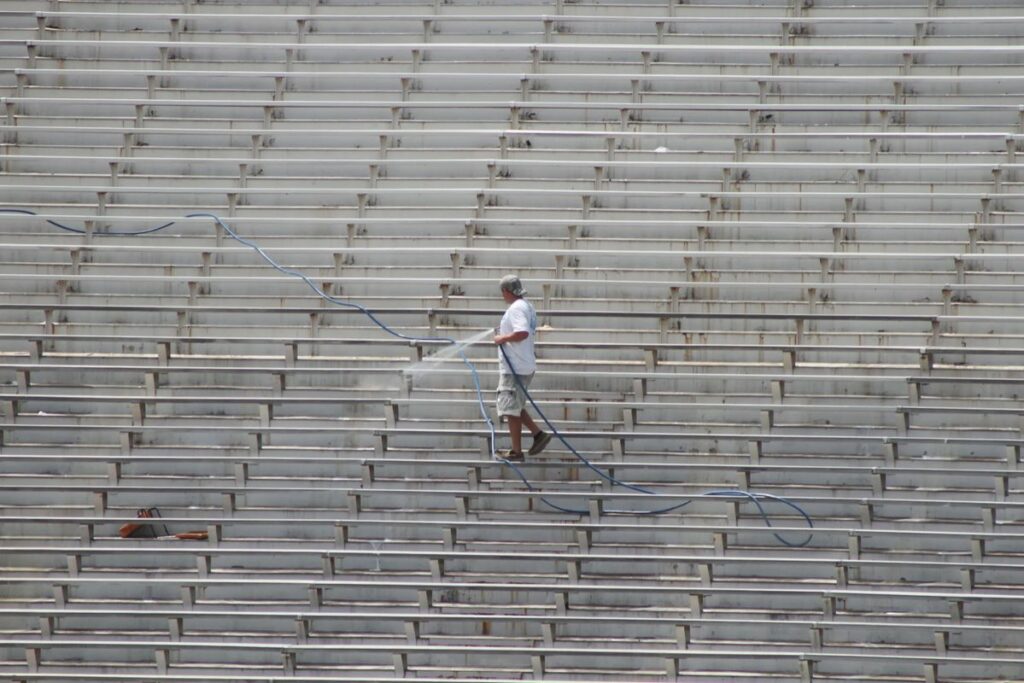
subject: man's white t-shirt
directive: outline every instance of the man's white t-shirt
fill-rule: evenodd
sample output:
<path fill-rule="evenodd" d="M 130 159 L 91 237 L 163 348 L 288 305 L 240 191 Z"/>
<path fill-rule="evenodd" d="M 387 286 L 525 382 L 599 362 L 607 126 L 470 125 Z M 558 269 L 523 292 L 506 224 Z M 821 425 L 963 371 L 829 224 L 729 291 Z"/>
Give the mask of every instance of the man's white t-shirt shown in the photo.
<path fill-rule="evenodd" d="M 499 328 L 499 334 L 505 335 L 526 330 L 530 335 L 525 339 L 518 342 L 506 342 L 498 351 L 498 357 L 500 365 L 500 373 L 511 374 L 501 350 L 503 348 L 511 361 L 515 374 L 522 375 L 534 374 L 536 367 L 536 361 L 534 347 L 534 343 L 537 327 L 537 317 L 534 307 L 528 300 L 521 298 L 513 302 L 508 308 L 502 318 Z"/>

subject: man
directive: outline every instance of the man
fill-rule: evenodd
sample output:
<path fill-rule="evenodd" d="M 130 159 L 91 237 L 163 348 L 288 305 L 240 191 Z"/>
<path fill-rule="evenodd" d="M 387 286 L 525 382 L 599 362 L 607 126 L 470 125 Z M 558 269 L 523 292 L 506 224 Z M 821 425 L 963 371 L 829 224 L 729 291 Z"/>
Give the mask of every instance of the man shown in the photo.
<path fill-rule="evenodd" d="M 498 346 L 499 380 L 497 391 L 497 405 L 498 415 L 506 416 L 512 448 L 502 456 L 511 461 L 523 461 L 525 457 L 522 451 L 522 428 L 525 424 L 534 437 L 528 455 L 536 455 L 543 451 L 551 439 L 551 434 L 542 431 L 525 410 L 527 398 L 524 389 L 529 386 L 536 369 L 534 343 L 537 327 L 537 319 L 534 307 L 525 297 L 526 293 L 517 275 L 506 275 L 500 282 L 501 295 L 508 306 L 493 341 Z"/>

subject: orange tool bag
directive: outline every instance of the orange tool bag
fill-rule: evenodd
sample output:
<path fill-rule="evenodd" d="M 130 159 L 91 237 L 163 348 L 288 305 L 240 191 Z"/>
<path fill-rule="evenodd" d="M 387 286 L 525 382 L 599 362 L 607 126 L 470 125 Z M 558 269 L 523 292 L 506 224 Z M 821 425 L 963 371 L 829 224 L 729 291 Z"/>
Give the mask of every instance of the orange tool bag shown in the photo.
<path fill-rule="evenodd" d="M 140 522 L 130 522 L 122 525 L 119 529 L 119 535 L 123 538 L 153 538 L 157 537 L 156 524 Z M 154 507 L 139 509 L 136 513 L 136 517 L 140 519 L 151 519 L 160 517 L 158 509 Z M 165 525 L 161 524 L 163 527 L 164 535 L 167 535 L 167 530 Z"/>
<path fill-rule="evenodd" d="M 158 537 L 155 523 L 135 522 L 130 522 L 122 525 L 119 529 L 119 535 L 123 538 L 154 538 Z M 208 531 L 188 531 L 173 534 L 174 538 L 181 540 L 208 540 Z M 139 509 L 135 516 L 140 519 L 148 519 L 161 518 L 157 507 Z M 170 536 L 165 524 L 159 524 L 163 529 L 163 536 Z"/>

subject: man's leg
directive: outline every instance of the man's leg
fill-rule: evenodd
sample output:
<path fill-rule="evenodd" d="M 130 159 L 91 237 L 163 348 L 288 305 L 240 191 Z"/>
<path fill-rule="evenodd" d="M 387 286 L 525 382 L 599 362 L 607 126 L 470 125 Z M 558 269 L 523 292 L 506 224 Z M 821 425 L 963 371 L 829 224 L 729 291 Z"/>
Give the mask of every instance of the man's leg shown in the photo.
<path fill-rule="evenodd" d="M 507 418 L 512 451 L 515 453 L 522 453 L 522 429 L 523 421 L 521 417 L 513 416 L 510 415 L 505 417 Z M 525 414 L 525 410 L 520 414 Z"/>
<path fill-rule="evenodd" d="M 524 408 L 520 414 L 519 419 L 524 426 L 528 429 L 531 435 L 536 435 L 541 429 Z"/>
<path fill-rule="evenodd" d="M 517 389 L 514 378 L 509 375 L 502 373 L 499 379 L 496 405 L 498 413 L 508 421 L 508 429 L 513 453 L 522 453 L 521 440 L 521 433 L 522 423 L 520 417 L 515 414 L 515 408 L 520 406 L 520 412 L 523 404 L 517 400 Z"/>
<path fill-rule="evenodd" d="M 530 455 L 537 455 L 543 451 L 551 441 L 552 437 L 551 433 L 545 433 L 541 428 L 528 414 L 524 408 L 520 415 L 521 422 L 530 430 L 530 432 L 533 437 L 533 442 L 527 454 Z"/>

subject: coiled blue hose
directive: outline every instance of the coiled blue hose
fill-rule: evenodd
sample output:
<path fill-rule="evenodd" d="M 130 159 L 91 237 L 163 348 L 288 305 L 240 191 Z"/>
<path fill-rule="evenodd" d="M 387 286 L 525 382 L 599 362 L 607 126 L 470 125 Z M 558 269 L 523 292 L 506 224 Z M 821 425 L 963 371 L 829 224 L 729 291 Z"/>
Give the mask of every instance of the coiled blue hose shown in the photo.
<path fill-rule="evenodd" d="M 395 337 L 410 341 L 442 342 L 457 346 L 458 341 L 450 337 L 441 336 L 419 337 L 404 334 L 393 329 L 366 307 L 358 303 L 343 300 L 326 293 L 304 273 L 281 266 L 257 244 L 239 235 L 216 214 L 204 212 L 186 214 L 184 218 L 209 218 L 224 230 L 231 238 L 255 251 L 268 265 L 282 274 L 300 279 L 317 295 L 332 304 L 358 310 L 383 331 Z M 585 516 L 590 514 L 588 510 L 567 508 L 551 501 L 539 493 L 517 464 L 497 455 L 495 427 L 486 409 L 478 371 L 463 349 L 459 348 L 456 352 L 471 374 L 481 415 L 489 430 L 492 456 L 513 470 L 530 492 L 535 492 L 544 504 L 560 512 Z M 660 495 L 651 489 L 621 481 L 595 465 L 578 451 L 546 416 L 526 389 L 503 347 L 498 346 L 512 373 L 516 382 L 538 415 L 564 446 L 585 466 L 609 483 L 636 492 L 654 496 Z M 813 521 L 805 510 L 786 498 L 769 494 L 738 489 L 704 491 L 699 497 L 740 499 L 754 503 L 767 527 L 773 527 L 771 520 L 761 501 L 775 501 L 790 507 L 802 516 L 809 528 L 813 528 Z M 671 506 L 644 511 L 622 510 L 606 510 L 615 514 L 632 514 L 648 516 L 664 514 L 683 508 L 694 501 L 689 500 Z M 157 232 L 176 224 L 172 221 L 156 227 L 136 231 L 116 232 L 94 232 L 93 236 L 140 236 Z M 805 547 L 814 535 L 810 532 L 805 540 L 794 544 L 773 531 L 775 538 L 787 547 Z M 87 234 L 85 230 L 73 227 L 51 219 L 45 219 L 47 223 L 63 230 L 79 234 Z M 0 208 L 0 212 L 36 216 L 34 211 L 12 208 Z"/>

